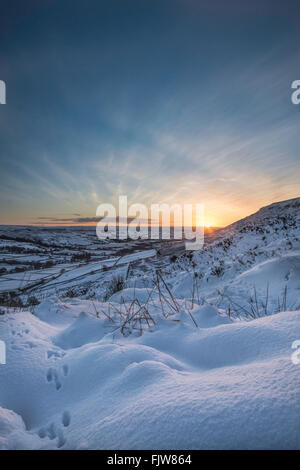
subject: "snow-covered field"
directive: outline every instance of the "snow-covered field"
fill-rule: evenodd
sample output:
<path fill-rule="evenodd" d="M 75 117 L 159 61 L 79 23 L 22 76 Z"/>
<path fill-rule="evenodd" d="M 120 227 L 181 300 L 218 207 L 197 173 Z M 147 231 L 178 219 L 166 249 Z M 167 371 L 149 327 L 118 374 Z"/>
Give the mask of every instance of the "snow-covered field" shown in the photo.
<path fill-rule="evenodd" d="M 3 296 L 0 319 L 0 339 L 6 343 L 6 365 L 0 365 L 0 449 L 15 449 L 285 449 L 300 448 L 300 366 L 296 350 L 291 347 L 300 337 L 300 198 L 273 205 L 216 233 L 199 253 L 184 252 L 171 242 L 167 247 L 148 243 L 131 242 L 124 244 L 109 242 L 100 248 L 93 245 L 86 234 L 72 233 L 70 228 L 59 236 L 39 233 L 39 242 L 27 235 L 27 242 L 15 240 L 17 229 L 1 228 L 1 247 L 19 246 L 21 251 L 9 255 L 17 257 L 37 256 L 59 260 L 53 266 L 10 273 L 6 270 L 0 278 Z M 78 253 L 81 236 L 85 240 L 86 248 L 92 255 L 84 263 L 73 257 L 71 251 Z M 2 261 L 8 259 L 9 249 L 1 249 Z M 35 297 L 36 303 L 28 300 L 28 294 Z"/>

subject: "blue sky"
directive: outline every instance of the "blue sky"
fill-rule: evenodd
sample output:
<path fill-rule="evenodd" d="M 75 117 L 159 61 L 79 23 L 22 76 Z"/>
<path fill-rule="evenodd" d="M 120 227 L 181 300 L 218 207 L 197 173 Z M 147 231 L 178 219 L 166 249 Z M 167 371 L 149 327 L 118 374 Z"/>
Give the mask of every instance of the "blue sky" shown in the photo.
<path fill-rule="evenodd" d="M 97 205 L 104 202 L 117 203 L 118 196 L 125 194 L 131 203 L 205 203 L 207 221 L 220 226 L 232 222 L 272 202 L 299 196 L 300 165 L 299 152 L 300 106 L 291 104 L 291 82 L 300 78 L 300 7 L 298 1 L 264 1 L 126 0 L 102 1 L 32 0 L 1 2 L 0 55 L 0 77 L 7 85 L 7 105 L 0 105 L 0 123 L 1 195 L 0 224 L 24 224 L 74 222 L 95 217 Z"/>

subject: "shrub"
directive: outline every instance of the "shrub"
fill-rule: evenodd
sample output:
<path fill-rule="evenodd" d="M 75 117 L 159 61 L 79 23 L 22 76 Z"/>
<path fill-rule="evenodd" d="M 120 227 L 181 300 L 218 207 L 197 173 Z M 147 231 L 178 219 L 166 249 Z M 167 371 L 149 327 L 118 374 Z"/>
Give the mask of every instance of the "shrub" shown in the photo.
<path fill-rule="evenodd" d="M 87 252 L 82 252 L 84 253 L 77 253 L 73 254 L 71 258 L 71 262 L 78 262 L 82 261 L 87 263 L 88 262 L 89 262 L 91 258 L 91 254 Z"/>
<path fill-rule="evenodd" d="M 40 302 L 38 300 L 35 296 L 29 296 L 26 303 L 26 307 L 31 307 L 39 305 Z"/>
<path fill-rule="evenodd" d="M 125 282 L 122 276 L 118 275 L 120 276 L 113 277 L 107 287 L 105 295 L 104 300 L 108 300 L 112 295 L 118 292 L 123 290 L 125 286 Z"/>
<path fill-rule="evenodd" d="M 66 293 L 65 292 L 65 297 L 70 298 L 74 298 L 76 295 L 73 289 L 68 289 Z"/>
<path fill-rule="evenodd" d="M 214 266 L 211 270 L 211 275 L 215 276 L 220 277 L 224 274 L 224 270 L 223 266 Z"/>

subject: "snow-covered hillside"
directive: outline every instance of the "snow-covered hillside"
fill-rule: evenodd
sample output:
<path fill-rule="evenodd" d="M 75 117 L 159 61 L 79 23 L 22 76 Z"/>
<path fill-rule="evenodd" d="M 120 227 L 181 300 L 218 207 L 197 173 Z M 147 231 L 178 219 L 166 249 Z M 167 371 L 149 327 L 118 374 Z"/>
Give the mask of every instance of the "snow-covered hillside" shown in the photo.
<path fill-rule="evenodd" d="M 114 280 L 106 299 L 59 296 L 53 292 L 30 312 L 24 309 L 1 307 L 0 324 L 0 340 L 6 341 L 7 365 L 0 364 L 0 449 L 167 449 L 262 449 L 300 449 L 300 365 L 295 342 L 300 339 L 300 198 L 263 208 L 259 212 L 220 231 L 216 240 L 206 245 L 201 252 L 184 254 L 163 267 L 155 270 L 155 263 L 140 276 L 134 270 L 121 282 Z M 108 269 L 102 275 L 112 276 Z"/>
<path fill-rule="evenodd" d="M 252 299 L 257 303 L 260 311 L 264 309 L 263 304 L 267 303 L 268 313 L 272 313 L 285 307 L 291 309 L 300 309 L 300 198 L 273 204 L 262 209 L 255 214 L 233 224 L 219 232 L 219 239 L 210 244 L 205 246 L 203 250 L 191 256 L 185 255 L 177 260 L 175 272 L 170 273 L 170 281 L 174 287 L 174 295 L 183 298 L 190 298 L 195 295 L 198 300 L 202 298 L 206 301 L 212 302 L 227 308 L 231 306 L 231 310 L 242 311 L 235 304 L 249 307 Z"/>

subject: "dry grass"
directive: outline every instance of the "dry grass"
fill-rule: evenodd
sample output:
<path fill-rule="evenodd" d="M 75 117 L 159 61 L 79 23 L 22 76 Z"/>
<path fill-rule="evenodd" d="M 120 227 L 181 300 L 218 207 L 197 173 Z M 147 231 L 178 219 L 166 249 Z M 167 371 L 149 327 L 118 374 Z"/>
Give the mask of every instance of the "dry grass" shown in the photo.
<path fill-rule="evenodd" d="M 262 299 L 262 297 L 258 298 L 257 290 L 254 285 L 253 293 L 244 305 L 242 305 L 236 301 L 230 296 L 224 293 L 225 292 L 218 291 L 221 301 L 226 301 L 226 312 L 229 318 L 234 317 L 240 318 L 243 317 L 251 319 L 261 318 L 261 317 L 270 315 L 276 313 L 287 311 L 289 309 L 287 305 L 287 286 L 285 286 L 283 293 L 278 299 L 277 303 L 277 307 L 274 312 L 274 307 L 270 306 L 269 291 L 269 285 L 267 285 L 265 294 Z"/>
<path fill-rule="evenodd" d="M 179 322 L 179 318 L 172 318 L 179 315 L 181 308 L 180 304 L 174 297 L 166 281 L 163 277 L 161 272 L 157 270 L 154 275 L 153 280 L 153 285 L 148 294 L 146 301 L 142 302 L 136 297 L 134 289 L 133 300 L 125 302 L 123 298 L 120 304 L 117 303 L 107 302 L 107 308 L 97 309 L 94 302 L 92 303 L 95 314 L 98 318 L 104 317 L 115 327 L 113 331 L 119 330 L 123 336 L 127 336 L 136 331 L 138 335 L 142 335 L 144 329 L 148 330 L 156 326 L 156 322 L 154 312 L 160 314 L 165 320 Z M 187 313 L 191 318 L 196 328 L 198 326 L 190 310 L 186 308 Z"/>

